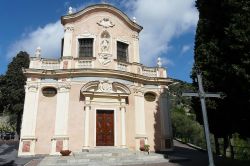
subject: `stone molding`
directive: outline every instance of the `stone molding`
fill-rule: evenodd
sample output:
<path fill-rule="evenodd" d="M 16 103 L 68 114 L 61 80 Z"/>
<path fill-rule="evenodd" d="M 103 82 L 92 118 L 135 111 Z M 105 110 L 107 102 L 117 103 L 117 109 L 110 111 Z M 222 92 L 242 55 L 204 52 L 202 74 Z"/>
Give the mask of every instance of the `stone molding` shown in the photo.
<path fill-rule="evenodd" d="M 95 11 L 100 11 L 105 10 L 112 13 L 113 14 L 119 17 L 121 17 L 121 20 L 127 23 L 130 28 L 136 30 L 138 32 L 140 32 L 143 28 L 143 27 L 132 21 L 128 16 L 118 9 L 112 6 L 113 5 L 105 4 L 98 4 L 96 5 L 92 5 L 78 12 L 70 14 L 71 15 L 66 15 L 62 17 L 61 16 L 61 21 L 63 25 L 67 25 L 65 24 L 73 22 L 76 20 L 82 16 L 83 16 Z"/>
<path fill-rule="evenodd" d="M 172 80 L 168 78 L 154 77 L 150 77 L 139 74 L 128 72 L 116 70 L 108 69 L 95 69 L 86 68 L 82 69 L 63 69 L 53 70 L 33 69 L 25 69 L 23 70 L 24 74 L 28 77 L 36 77 L 41 78 L 39 77 L 52 78 L 58 78 L 62 77 L 66 78 L 70 75 L 71 77 L 80 76 L 86 76 L 86 74 L 89 76 L 93 76 L 110 77 L 114 77 L 137 82 L 141 82 L 144 84 L 151 84 L 167 85 L 172 83 L 173 81 Z"/>

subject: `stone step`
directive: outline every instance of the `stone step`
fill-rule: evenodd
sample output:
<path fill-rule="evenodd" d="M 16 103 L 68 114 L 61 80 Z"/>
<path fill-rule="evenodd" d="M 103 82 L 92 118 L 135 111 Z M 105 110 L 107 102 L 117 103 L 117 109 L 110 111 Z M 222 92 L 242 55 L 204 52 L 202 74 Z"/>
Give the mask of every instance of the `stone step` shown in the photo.
<path fill-rule="evenodd" d="M 75 152 L 70 156 L 49 156 L 43 159 L 39 165 L 42 166 L 55 166 L 59 165 L 64 166 L 73 166 L 84 165 L 88 166 L 93 165 L 105 165 L 141 165 L 149 163 L 161 163 L 163 162 L 167 164 L 168 160 L 164 158 L 164 155 L 153 153 L 148 154 L 143 152 L 136 152 L 130 151 L 127 149 L 116 149 L 115 148 L 116 152 L 113 152 L 113 148 L 108 149 L 110 150 L 104 149 L 95 149 L 88 152 Z M 99 153 L 96 152 L 98 151 Z"/>

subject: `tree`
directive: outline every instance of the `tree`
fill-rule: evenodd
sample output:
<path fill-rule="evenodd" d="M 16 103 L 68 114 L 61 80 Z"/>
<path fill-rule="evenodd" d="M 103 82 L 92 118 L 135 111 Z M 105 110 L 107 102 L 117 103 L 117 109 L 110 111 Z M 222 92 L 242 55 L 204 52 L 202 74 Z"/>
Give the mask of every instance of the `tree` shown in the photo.
<path fill-rule="evenodd" d="M 24 87 L 26 79 L 22 71 L 22 68 L 28 68 L 29 66 L 29 55 L 25 52 L 20 51 L 14 58 L 13 58 L 11 63 L 8 66 L 8 67 L 7 71 L 5 75 L 0 77 L 0 84 L 1 86 L 0 90 L 1 92 L 0 97 L 1 101 L 0 105 L 0 109 L 4 109 L 13 115 L 16 115 L 16 122 L 15 120 L 16 126 L 16 131 L 19 136 L 20 134 L 20 129 L 21 119 L 23 111 L 24 100 L 25 96 L 25 91 Z"/>
<path fill-rule="evenodd" d="M 195 69 L 198 68 L 202 71 L 204 90 L 212 92 L 222 91 L 227 95 L 223 100 L 219 99 L 206 99 L 210 131 L 215 135 L 215 142 L 220 138 L 224 138 L 224 146 L 228 142 L 228 138 L 232 137 L 232 133 L 238 132 L 240 135 L 250 137 L 249 131 L 247 130 L 250 126 L 249 122 L 250 118 L 250 72 L 249 68 L 250 64 L 250 1 L 242 0 L 196 0 L 196 6 L 199 11 L 199 18 L 195 40 L 195 60 L 192 75 L 194 87 L 198 85 L 195 81 Z M 197 120 L 202 123 L 202 117 L 199 104 L 197 99 L 193 99 L 192 104 L 197 116 Z M 219 152 L 219 147 L 216 147 L 216 151 Z"/>

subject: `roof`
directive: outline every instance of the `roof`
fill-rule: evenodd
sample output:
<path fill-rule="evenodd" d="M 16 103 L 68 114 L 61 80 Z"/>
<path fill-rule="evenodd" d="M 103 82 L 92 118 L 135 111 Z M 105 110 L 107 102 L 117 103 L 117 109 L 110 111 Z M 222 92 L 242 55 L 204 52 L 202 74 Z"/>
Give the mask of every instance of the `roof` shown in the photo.
<path fill-rule="evenodd" d="M 62 25 L 64 25 L 68 23 L 73 22 L 78 19 L 90 13 L 101 11 L 104 11 L 109 12 L 115 15 L 122 20 L 132 29 L 138 32 L 140 32 L 143 28 L 143 27 L 139 25 L 135 22 L 134 22 L 123 12 L 117 8 L 111 5 L 107 4 L 96 4 L 87 7 L 75 13 L 69 14 L 61 17 L 61 21 Z"/>

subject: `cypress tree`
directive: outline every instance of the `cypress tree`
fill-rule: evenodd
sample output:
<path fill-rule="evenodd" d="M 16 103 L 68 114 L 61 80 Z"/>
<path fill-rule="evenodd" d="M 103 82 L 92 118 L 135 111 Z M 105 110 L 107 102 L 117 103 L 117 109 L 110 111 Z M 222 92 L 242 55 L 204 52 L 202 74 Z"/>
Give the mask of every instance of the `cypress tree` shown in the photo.
<path fill-rule="evenodd" d="M 202 71 L 203 81 L 205 91 L 214 92 L 220 91 L 225 93 L 226 97 L 223 99 L 206 99 L 208 114 L 210 131 L 215 135 L 215 138 L 225 138 L 226 141 L 231 134 L 237 132 L 241 135 L 246 137 L 250 137 L 250 133 L 248 132 L 250 116 L 250 35 L 250 1 L 244 0 L 196 0 L 196 6 L 200 14 L 196 32 L 195 43 L 195 61 L 192 73 L 193 83 L 196 87 L 195 76 L 195 68 L 197 67 Z M 193 98 L 193 107 L 197 115 L 198 121 L 202 123 L 201 109 L 197 100 Z"/>
<path fill-rule="evenodd" d="M 5 75 L 1 76 L 0 82 L 1 88 L 0 87 L 1 93 L 0 97 L 2 102 L 0 104 L 1 104 L 0 108 L 6 110 L 10 113 L 8 114 L 16 115 L 17 119 L 13 122 L 16 123 L 16 131 L 19 136 L 20 132 L 20 129 L 21 119 L 23 111 L 24 102 L 25 94 L 25 90 L 24 86 L 26 81 L 26 77 L 24 75 L 22 71 L 22 68 L 28 68 L 29 66 L 29 55 L 25 52 L 20 51 L 12 60 L 8 66 L 8 67 L 7 71 Z"/>

